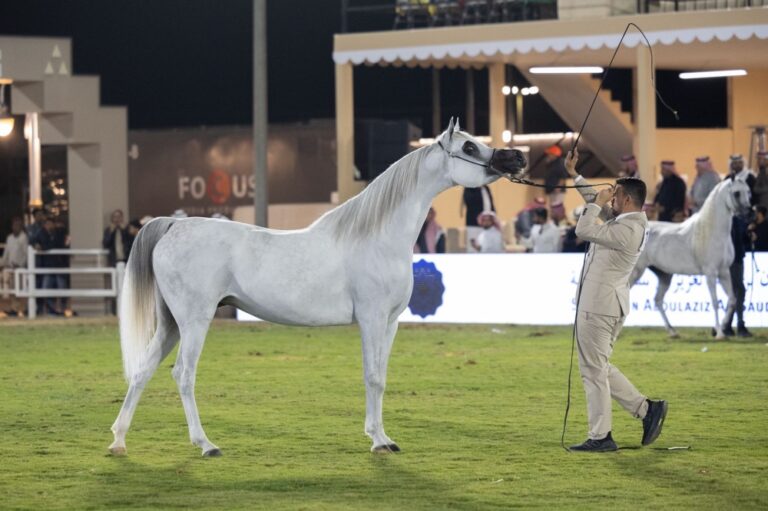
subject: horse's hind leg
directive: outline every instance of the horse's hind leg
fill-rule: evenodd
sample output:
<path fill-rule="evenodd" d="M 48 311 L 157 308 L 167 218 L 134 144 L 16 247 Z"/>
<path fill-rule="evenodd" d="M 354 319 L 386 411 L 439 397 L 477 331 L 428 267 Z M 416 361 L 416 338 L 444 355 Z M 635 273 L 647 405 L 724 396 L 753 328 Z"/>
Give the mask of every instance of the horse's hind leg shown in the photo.
<path fill-rule="evenodd" d="M 178 387 L 182 401 L 188 425 L 191 443 L 202 449 L 203 456 L 220 456 L 221 452 L 218 447 L 208 440 L 201 424 L 194 394 L 197 365 L 201 354 L 205 339 L 213 314 L 210 317 L 183 322 L 180 321 L 181 341 L 180 347 L 172 373 Z"/>
<path fill-rule="evenodd" d="M 737 300 L 729 267 L 723 266 L 719 271 L 718 276 L 718 280 L 728 296 L 728 300 L 724 318 L 721 324 L 721 328 L 724 334 L 726 328 L 730 329 L 732 336 L 732 323 L 737 304 Z M 717 314 L 717 304 L 716 298 L 713 305 Z M 716 316 L 716 324 L 717 322 L 717 315 Z"/>
<path fill-rule="evenodd" d="M 680 336 L 671 325 L 668 319 L 665 311 L 663 307 L 663 299 L 671 284 L 672 275 L 664 272 L 654 267 L 649 268 L 658 276 L 658 285 L 656 294 L 654 298 L 654 303 L 661 315 L 668 335 L 673 338 L 677 338 Z"/>
<path fill-rule="evenodd" d="M 371 452 L 385 452 L 400 451 L 399 447 L 384 433 L 382 414 L 383 398 L 386 382 L 388 362 L 398 325 L 396 319 L 387 321 L 386 314 L 372 314 L 365 319 L 359 318 L 362 339 L 363 365 L 366 390 L 366 409 L 365 432 L 373 441 Z"/>
<path fill-rule="evenodd" d="M 116 455 L 122 455 L 126 454 L 125 438 L 144 387 L 150 380 L 160 363 L 172 350 L 179 338 L 179 331 L 175 321 L 163 303 L 159 301 L 157 329 L 147 348 L 149 353 L 145 370 L 136 375 L 129 383 L 129 388 L 121 409 L 111 429 L 114 435 L 114 440 L 109 448 L 110 452 Z"/>

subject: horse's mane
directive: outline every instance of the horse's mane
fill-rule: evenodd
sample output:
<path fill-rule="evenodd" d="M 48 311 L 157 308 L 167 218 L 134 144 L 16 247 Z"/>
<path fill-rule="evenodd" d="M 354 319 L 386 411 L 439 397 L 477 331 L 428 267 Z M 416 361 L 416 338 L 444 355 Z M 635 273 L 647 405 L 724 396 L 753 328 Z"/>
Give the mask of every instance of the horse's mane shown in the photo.
<path fill-rule="evenodd" d="M 362 239 L 378 232 L 391 214 L 416 187 L 418 181 L 419 169 L 427 151 L 432 146 L 426 146 L 404 156 L 375 179 L 359 194 L 320 217 L 312 226 L 322 223 L 330 226 L 337 240 L 346 239 Z"/>

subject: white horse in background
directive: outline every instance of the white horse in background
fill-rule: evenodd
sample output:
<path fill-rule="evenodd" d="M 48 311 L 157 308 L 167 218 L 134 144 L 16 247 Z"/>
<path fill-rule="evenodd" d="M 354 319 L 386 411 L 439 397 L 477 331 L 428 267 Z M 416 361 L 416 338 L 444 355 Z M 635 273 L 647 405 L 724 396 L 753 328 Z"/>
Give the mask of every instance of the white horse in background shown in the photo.
<path fill-rule="evenodd" d="M 452 121 L 435 143 L 402 157 L 358 195 L 322 216 L 307 228 L 293 231 L 278 231 L 235 222 L 198 218 L 181 219 L 157 218 L 142 228 L 133 246 L 127 266 L 120 308 L 120 333 L 125 375 L 130 388 L 112 429 L 115 438 L 109 449 L 114 454 L 126 454 L 125 438 L 142 391 L 160 363 L 182 339 L 172 372 L 181 396 L 192 443 L 202 449 L 203 456 L 216 456 L 222 453 L 207 437 L 201 425 L 194 395 L 196 369 L 211 320 L 219 305 L 233 305 L 264 320 L 290 325 L 322 326 L 358 323 L 361 332 L 366 401 L 365 433 L 372 439 L 372 451 L 399 451 L 398 447 L 385 433 L 382 420 L 382 405 L 389 356 L 398 325 L 397 320 L 409 302 L 413 285 L 412 250 L 434 196 L 453 186 L 478 187 L 492 182 L 504 175 L 518 176 L 527 163 L 519 150 L 489 148 L 458 128 Z"/>
<path fill-rule="evenodd" d="M 681 223 L 659 222 L 649 222 L 649 236 L 648 241 L 630 277 L 630 282 L 634 285 L 648 267 L 658 276 L 659 284 L 655 297 L 655 304 L 661 315 L 668 333 L 672 337 L 679 337 L 671 325 L 663 308 L 663 299 L 669 287 L 674 274 L 705 275 L 715 316 L 714 333 L 718 339 L 724 338 L 723 325 L 730 324 L 735 308 L 735 299 L 729 270 L 734 258 L 734 249 L 731 237 L 732 216 L 745 214 L 750 208 L 750 191 L 746 181 L 747 173 L 745 169 L 733 180 L 729 178 L 718 184 L 710 193 L 700 211 Z M 718 279 L 729 298 L 724 322 L 720 324 L 716 288 Z"/>

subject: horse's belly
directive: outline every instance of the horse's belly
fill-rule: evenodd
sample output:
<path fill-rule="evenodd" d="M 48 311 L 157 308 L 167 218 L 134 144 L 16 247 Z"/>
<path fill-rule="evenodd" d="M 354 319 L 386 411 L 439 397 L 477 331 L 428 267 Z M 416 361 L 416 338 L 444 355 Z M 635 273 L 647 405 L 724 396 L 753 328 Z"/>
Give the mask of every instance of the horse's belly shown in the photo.
<path fill-rule="evenodd" d="M 246 312 L 263 320 L 286 325 L 305 326 L 324 326 L 350 324 L 353 320 L 351 301 L 335 300 L 328 302 L 314 302 L 310 300 L 300 304 L 296 303 L 290 304 L 280 300 L 274 302 L 261 296 L 258 300 L 248 297 L 229 297 L 226 302 L 236 306 Z"/>

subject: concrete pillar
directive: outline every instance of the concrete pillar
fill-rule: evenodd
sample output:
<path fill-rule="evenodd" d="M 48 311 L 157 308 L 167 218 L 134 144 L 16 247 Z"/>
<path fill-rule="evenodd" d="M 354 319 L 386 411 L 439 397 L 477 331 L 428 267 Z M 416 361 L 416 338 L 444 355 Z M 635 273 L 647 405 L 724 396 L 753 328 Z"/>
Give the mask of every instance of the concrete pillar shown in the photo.
<path fill-rule="evenodd" d="M 640 177 L 645 181 L 649 191 L 648 199 L 651 200 L 658 177 L 658 172 L 656 148 L 656 98 L 652 80 L 652 72 L 650 54 L 647 47 L 639 44 L 636 49 L 636 66 L 634 76 L 635 104 L 635 129 L 633 146 L 638 165 Z"/>
<path fill-rule="evenodd" d="M 505 97 L 502 92 L 502 88 L 505 84 L 505 63 L 494 63 L 489 66 L 489 121 L 490 135 L 492 139 L 492 147 L 500 147 L 503 145 L 502 134 L 506 127 L 506 118 Z"/>
<path fill-rule="evenodd" d="M 104 227 L 102 217 L 102 205 L 101 200 L 103 175 L 101 164 L 100 146 L 96 144 L 68 145 L 67 152 L 67 163 L 70 207 L 69 216 L 71 243 L 71 248 L 80 248 L 89 249 L 101 247 L 101 235 Z"/>
<path fill-rule="evenodd" d="M 440 74 L 440 70 L 437 68 L 432 68 L 432 128 L 433 136 L 437 137 L 442 132 L 441 111 L 441 97 Z"/>
<path fill-rule="evenodd" d="M 362 182 L 355 181 L 354 152 L 354 103 L 353 68 L 351 63 L 336 64 L 335 69 L 336 96 L 337 182 L 338 199 L 340 203 L 345 201 L 360 192 L 364 186 Z"/>
<path fill-rule="evenodd" d="M 475 119 L 476 115 L 475 110 L 475 76 L 474 69 L 470 67 L 466 71 L 466 120 L 462 120 L 462 125 L 466 125 L 466 130 L 468 133 L 475 134 Z"/>
<path fill-rule="evenodd" d="M 126 222 L 132 220 L 133 216 L 128 208 L 128 190 L 127 133 L 128 129 L 127 118 L 127 109 L 120 107 L 99 108 L 98 116 L 101 127 L 101 135 L 99 139 L 100 161 L 104 162 L 100 169 L 101 179 L 101 224 L 97 232 L 100 233 L 109 223 L 112 211 L 119 209 L 124 212 Z M 97 248 L 101 247 L 99 239 L 98 244 L 86 248 Z M 73 191 L 72 185 L 69 193 Z"/>

